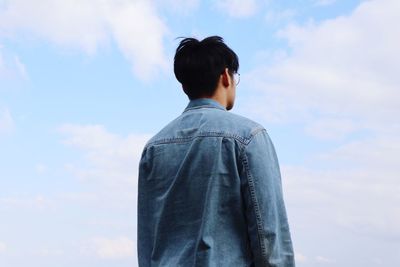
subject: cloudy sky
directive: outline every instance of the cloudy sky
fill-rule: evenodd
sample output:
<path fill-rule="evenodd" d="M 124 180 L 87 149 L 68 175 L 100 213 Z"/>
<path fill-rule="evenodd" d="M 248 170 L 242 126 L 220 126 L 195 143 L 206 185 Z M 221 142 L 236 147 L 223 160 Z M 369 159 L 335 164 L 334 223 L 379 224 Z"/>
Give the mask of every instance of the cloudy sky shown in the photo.
<path fill-rule="evenodd" d="M 172 61 L 179 36 L 203 37 L 220 34 L 239 56 L 241 78 L 235 107 L 232 112 L 246 116 L 264 125 L 274 142 L 280 161 L 286 202 L 298 267 L 334 266 L 339 267 L 400 266 L 400 26 L 400 0 L 298 0 L 294 1 L 254 0 L 0 0 L 0 266 L 9 267 L 128 267 L 136 266 L 136 217 L 137 167 L 140 154 L 146 140 L 184 110 L 187 100 L 173 74 Z"/>

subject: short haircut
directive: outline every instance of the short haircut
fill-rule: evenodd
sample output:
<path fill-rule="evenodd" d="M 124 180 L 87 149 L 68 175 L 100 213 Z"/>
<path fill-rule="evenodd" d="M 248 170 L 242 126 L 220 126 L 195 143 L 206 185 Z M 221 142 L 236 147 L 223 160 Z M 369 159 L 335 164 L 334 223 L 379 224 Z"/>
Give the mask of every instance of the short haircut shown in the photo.
<path fill-rule="evenodd" d="M 189 99 L 194 99 L 206 96 L 212 96 L 216 89 L 220 75 L 221 75 L 227 67 L 231 75 L 237 72 L 239 68 L 239 62 L 238 57 L 233 50 L 228 47 L 224 42 L 223 38 L 216 36 L 211 36 L 200 41 L 194 38 L 184 38 L 177 47 L 174 59 L 174 72 L 177 79 L 182 85 L 184 92 L 188 95 Z"/>

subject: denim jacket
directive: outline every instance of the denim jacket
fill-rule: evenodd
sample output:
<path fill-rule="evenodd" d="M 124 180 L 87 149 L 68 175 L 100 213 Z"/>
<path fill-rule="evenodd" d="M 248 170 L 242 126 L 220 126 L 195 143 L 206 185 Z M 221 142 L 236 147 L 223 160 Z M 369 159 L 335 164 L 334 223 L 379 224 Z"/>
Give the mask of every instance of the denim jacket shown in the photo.
<path fill-rule="evenodd" d="M 138 258 L 140 267 L 178 266 L 187 267 L 195 266 L 202 267 L 295 267 L 294 257 L 291 239 L 282 192 L 280 171 L 274 147 L 265 129 L 258 124 L 248 119 L 229 112 L 215 100 L 205 98 L 192 100 L 182 114 L 166 126 L 147 143 L 143 151 L 139 167 L 138 196 Z"/>

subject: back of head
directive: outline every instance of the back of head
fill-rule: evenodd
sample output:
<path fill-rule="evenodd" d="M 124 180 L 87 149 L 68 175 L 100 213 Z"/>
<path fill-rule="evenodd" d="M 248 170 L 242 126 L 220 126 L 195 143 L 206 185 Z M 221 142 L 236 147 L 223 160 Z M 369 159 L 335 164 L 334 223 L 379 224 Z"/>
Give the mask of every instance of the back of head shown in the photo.
<path fill-rule="evenodd" d="M 186 38 L 181 41 L 176 51 L 174 62 L 174 72 L 177 79 L 182 85 L 184 92 L 188 95 L 189 99 L 194 99 L 202 97 L 208 97 L 212 96 L 217 86 L 220 75 L 224 72 L 226 67 L 232 75 L 237 72 L 239 67 L 239 63 L 238 58 L 234 51 L 229 48 L 224 42 L 222 38 L 218 36 L 211 36 L 200 41 L 194 38 Z"/>

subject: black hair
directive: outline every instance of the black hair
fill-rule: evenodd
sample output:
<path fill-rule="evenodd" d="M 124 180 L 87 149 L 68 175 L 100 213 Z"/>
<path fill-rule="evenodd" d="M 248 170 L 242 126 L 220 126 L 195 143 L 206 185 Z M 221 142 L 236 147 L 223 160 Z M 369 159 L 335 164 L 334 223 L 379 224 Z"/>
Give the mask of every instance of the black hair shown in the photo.
<path fill-rule="evenodd" d="M 237 72 L 239 68 L 239 61 L 237 56 L 234 51 L 225 44 L 223 38 L 216 36 L 211 36 L 200 41 L 194 38 L 184 38 L 177 47 L 174 59 L 174 72 L 177 79 L 182 85 L 184 92 L 188 95 L 189 99 L 194 99 L 206 96 L 212 96 L 217 86 L 220 75 L 221 75 L 227 67 L 231 75 Z"/>

